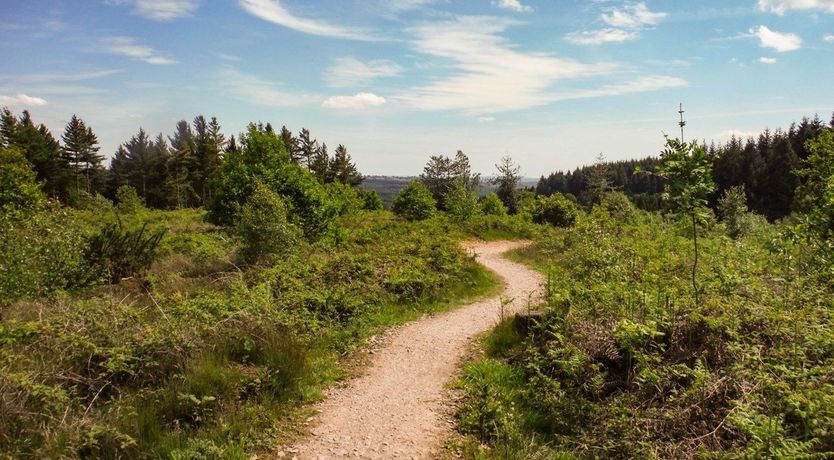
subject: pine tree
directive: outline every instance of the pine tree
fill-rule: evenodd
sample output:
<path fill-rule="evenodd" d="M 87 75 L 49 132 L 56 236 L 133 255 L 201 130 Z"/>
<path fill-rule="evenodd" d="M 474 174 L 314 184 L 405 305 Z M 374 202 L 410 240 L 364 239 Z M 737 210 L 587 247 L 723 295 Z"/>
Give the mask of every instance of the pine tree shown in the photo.
<path fill-rule="evenodd" d="M 70 196 L 70 185 L 71 177 L 68 173 L 68 164 L 63 156 L 60 144 L 43 124 L 36 126 L 28 111 L 24 111 L 21 117 L 17 120 L 13 120 L 14 116 L 8 110 L 4 110 L 2 118 L 2 132 L 8 146 L 20 150 L 32 166 L 36 173 L 38 181 L 44 183 L 43 188 L 47 196 L 67 202 Z"/>
<path fill-rule="evenodd" d="M 298 139 L 296 139 L 290 130 L 285 126 L 283 126 L 281 132 L 280 137 L 283 143 L 286 150 L 290 155 L 291 160 L 295 163 L 300 164 L 301 160 L 301 156 L 299 146 Z"/>
<path fill-rule="evenodd" d="M 330 180 L 352 186 L 357 186 L 361 184 L 364 179 L 352 161 L 351 157 L 344 145 L 339 145 L 335 152 L 334 157 L 330 164 L 328 176 Z"/>
<path fill-rule="evenodd" d="M 322 144 L 317 150 L 313 158 L 311 166 L 311 173 L 322 183 L 328 183 L 333 181 L 333 176 L 331 173 L 331 163 L 326 144 Z"/>
<path fill-rule="evenodd" d="M 474 190 L 475 188 L 468 157 L 462 151 L 458 151 L 454 159 L 448 157 L 443 155 L 436 156 L 432 156 L 424 168 L 423 172 L 420 177 L 420 181 L 427 189 L 431 191 L 437 203 L 439 209 L 446 210 L 446 198 L 453 189 L 456 181 L 461 181 L 468 190 Z"/>
<path fill-rule="evenodd" d="M 505 156 L 495 166 L 499 175 L 492 179 L 492 183 L 498 186 L 497 194 L 512 215 L 518 213 L 518 185 L 520 181 L 520 166 L 516 165 L 509 156 Z"/>
<path fill-rule="evenodd" d="M 197 161 L 195 152 L 196 145 L 193 133 L 187 121 L 182 120 L 177 123 L 175 135 L 169 139 L 171 147 L 167 166 L 169 174 L 168 185 L 174 192 L 174 203 L 177 208 L 190 206 L 196 203 L 197 197 L 192 185 L 191 176 L 196 170 Z"/>
<path fill-rule="evenodd" d="M 304 127 L 297 138 L 298 150 L 298 155 L 299 163 L 303 162 L 307 169 L 311 169 L 312 164 L 312 160 L 318 149 L 318 141 L 315 139 L 311 139 L 311 135 L 309 130 Z"/>
<path fill-rule="evenodd" d="M 65 161 L 70 165 L 74 178 L 76 195 L 80 194 L 80 178 L 84 175 L 86 183 L 85 189 L 88 193 L 92 191 L 93 172 L 98 170 L 103 159 L 98 153 L 99 148 L 97 136 L 93 132 L 77 115 L 73 115 L 66 127 L 62 139 L 64 143 L 63 151 Z"/>

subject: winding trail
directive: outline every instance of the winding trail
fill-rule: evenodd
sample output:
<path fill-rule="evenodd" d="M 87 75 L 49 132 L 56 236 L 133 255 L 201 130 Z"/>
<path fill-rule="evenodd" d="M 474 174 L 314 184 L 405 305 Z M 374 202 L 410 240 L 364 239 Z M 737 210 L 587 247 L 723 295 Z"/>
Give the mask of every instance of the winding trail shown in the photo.
<path fill-rule="evenodd" d="M 372 355 L 371 365 L 363 375 L 348 382 L 346 386 L 332 391 L 319 406 L 319 414 L 313 420 L 312 435 L 294 447 L 287 449 L 289 458 L 308 459 L 361 458 L 366 459 L 398 458 L 419 459 L 433 458 L 454 429 L 449 413 L 451 402 L 447 385 L 456 372 L 474 337 L 496 325 L 500 317 L 501 299 L 512 300 L 504 309 L 504 314 L 509 315 L 526 310 L 529 301 L 536 302 L 541 294 L 542 278 L 538 273 L 504 258 L 503 253 L 522 246 L 526 243 L 501 241 L 466 243 L 465 248 L 477 254 L 479 262 L 500 275 L 507 285 L 501 295 L 473 303 L 448 312 L 424 318 L 397 329 L 385 340 L 385 344 Z"/>

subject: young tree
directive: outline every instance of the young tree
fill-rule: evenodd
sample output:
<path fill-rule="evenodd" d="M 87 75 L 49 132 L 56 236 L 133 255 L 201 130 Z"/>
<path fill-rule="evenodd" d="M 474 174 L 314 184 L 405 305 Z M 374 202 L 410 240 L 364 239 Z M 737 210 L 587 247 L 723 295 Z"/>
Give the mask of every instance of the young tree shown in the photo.
<path fill-rule="evenodd" d="M 478 204 L 478 198 L 475 192 L 466 187 L 466 185 L 462 179 L 455 181 L 451 190 L 446 198 L 447 211 L 452 220 L 460 223 L 468 221 L 480 211 Z"/>
<path fill-rule="evenodd" d="M 667 138 L 666 148 L 661 154 L 662 164 L 657 172 L 665 181 L 665 187 L 664 198 L 668 200 L 676 211 L 691 220 L 694 251 L 694 259 L 692 269 L 692 281 L 695 299 L 695 303 L 699 304 L 699 292 L 697 282 L 697 267 L 699 259 L 699 253 L 697 227 L 706 220 L 707 199 L 715 189 L 715 185 L 712 175 L 712 163 L 703 146 L 699 146 L 696 142 L 688 144 L 676 139 Z"/>
<path fill-rule="evenodd" d="M 298 140 L 289 129 L 285 126 L 283 126 L 280 135 L 282 141 L 286 150 L 289 154 L 292 161 L 297 164 L 301 164 L 301 153 L 299 148 L 299 144 Z"/>
<path fill-rule="evenodd" d="M 353 163 L 350 155 L 344 145 L 339 145 L 335 152 L 334 158 L 330 163 L 327 176 L 329 180 L 335 181 L 353 187 L 360 185 L 363 181 L 363 177 L 358 171 L 355 164 Z"/>
<path fill-rule="evenodd" d="M 178 208 L 189 206 L 195 203 L 197 197 L 192 184 L 191 175 L 197 170 L 196 144 L 192 130 L 187 121 L 181 120 L 177 124 L 174 136 L 169 138 L 171 147 L 167 165 L 169 175 L 168 186 L 174 191 L 175 205 Z"/>
<path fill-rule="evenodd" d="M 492 193 L 483 198 L 481 202 L 481 212 L 486 215 L 499 216 L 506 216 L 508 211 L 502 201 L 496 193 Z"/>
<path fill-rule="evenodd" d="M 45 200 L 40 185 L 36 179 L 36 175 L 22 153 L 15 148 L 8 148 L 0 145 L 0 210 L 3 216 L 14 216 L 40 207 Z"/>
<path fill-rule="evenodd" d="M 313 158 L 310 171 L 322 184 L 332 182 L 332 177 L 330 174 L 331 163 L 326 144 L 322 144 L 317 150 Z"/>
<path fill-rule="evenodd" d="M 505 205 L 511 214 L 516 214 L 518 211 L 518 186 L 521 178 L 520 174 L 521 168 L 513 162 L 509 156 L 504 156 L 496 166 L 499 175 L 492 179 L 492 183 L 498 186 L 497 195 Z"/>
<path fill-rule="evenodd" d="M 210 185 L 219 168 L 226 139 L 220 131 L 220 123 L 214 118 L 208 121 L 201 115 L 194 118 L 193 124 L 195 144 L 195 156 L 199 173 L 192 176 L 194 190 L 199 194 L 201 203 L 206 204 L 210 199 Z"/>
<path fill-rule="evenodd" d="M 797 204 L 805 219 L 804 226 L 808 232 L 825 250 L 830 256 L 834 256 L 834 129 L 825 129 L 816 138 L 809 141 L 807 147 L 810 154 L 803 168 L 798 172 L 804 181 L 797 191 Z"/>
<path fill-rule="evenodd" d="M 64 144 L 63 151 L 65 160 L 71 167 L 74 178 L 76 195 L 81 194 L 80 179 L 83 174 L 86 181 L 85 189 L 88 193 L 92 191 L 92 181 L 94 172 L 99 170 L 103 157 L 98 154 L 99 149 L 98 140 L 90 127 L 86 126 L 85 122 L 74 114 L 68 123 L 62 136 Z"/>
<path fill-rule="evenodd" d="M 309 130 L 304 127 L 297 138 L 298 162 L 304 164 L 310 171 L 312 163 L 312 160 L 319 148 L 318 141 L 315 139 L 311 139 L 311 135 Z"/>
<path fill-rule="evenodd" d="M 748 213 L 747 198 L 744 186 L 736 186 L 726 190 L 719 200 L 718 207 L 721 217 L 727 228 L 728 234 L 731 238 L 736 239 L 740 237 L 745 231 L 745 217 Z"/>
<path fill-rule="evenodd" d="M 601 152 L 597 157 L 595 163 L 589 172 L 587 186 L 587 191 L 591 204 L 596 204 L 601 203 L 605 195 L 612 190 L 612 186 L 610 178 L 611 174 L 610 168 L 605 161 L 605 158 Z"/>
<path fill-rule="evenodd" d="M 410 221 L 417 221 L 426 219 L 432 216 L 436 209 L 436 203 L 432 194 L 420 181 L 414 181 L 396 195 L 393 200 L 392 211 L 398 216 Z"/>

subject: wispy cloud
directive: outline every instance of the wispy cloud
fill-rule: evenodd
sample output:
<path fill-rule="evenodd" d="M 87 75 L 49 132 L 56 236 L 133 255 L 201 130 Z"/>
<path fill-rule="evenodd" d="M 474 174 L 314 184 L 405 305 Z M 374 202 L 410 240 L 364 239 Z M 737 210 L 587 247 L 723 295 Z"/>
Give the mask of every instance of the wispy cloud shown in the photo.
<path fill-rule="evenodd" d="M 579 45 L 598 45 L 608 43 L 619 43 L 636 39 L 640 35 L 634 31 L 628 31 L 620 29 L 607 28 L 595 30 L 571 32 L 564 36 L 565 40 L 571 43 Z"/>
<path fill-rule="evenodd" d="M 105 40 L 102 48 L 105 52 L 125 56 L 137 60 L 143 61 L 149 64 L 156 65 L 168 65 L 178 63 L 174 60 L 163 56 L 150 47 L 138 44 L 135 38 L 131 37 L 117 36 Z"/>
<path fill-rule="evenodd" d="M 438 0 L 382 0 L 383 6 L 392 11 L 397 12 L 416 10 L 427 6 L 436 2 Z"/>
<path fill-rule="evenodd" d="M 834 34 L 828 34 L 823 37 L 823 41 L 824 41 L 828 43 L 834 43 Z"/>
<path fill-rule="evenodd" d="M 340 109 L 346 109 L 359 110 L 382 106 L 387 103 L 385 98 L 372 93 L 359 93 L 352 96 L 336 96 L 328 98 L 321 104 L 323 108 Z"/>
<path fill-rule="evenodd" d="M 279 0 L 239 0 L 240 6 L 249 13 L 266 21 L 301 32 L 318 36 L 365 41 L 375 41 L 379 39 L 369 32 L 362 29 L 337 26 L 319 20 L 303 18 L 295 15 L 282 5 Z"/>
<path fill-rule="evenodd" d="M 397 96 L 405 104 L 424 110 L 454 110 L 478 116 L 524 109 L 562 100 L 606 96 L 649 91 L 685 85 L 685 81 L 676 77 L 658 76 L 638 77 L 626 83 L 607 85 L 596 88 L 570 91 L 560 90 L 555 86 L 562 80 L 598 77 L 620 69 L 620 65 L 609 63 L 586 63 L 539 53 L 523 53 L 501 35 L 509 27 L 518 23 L 513 21 L 494 17 L 460 17 L 454 20 L 422 24 L 408 29 L 415 37 L 415 47 L 420 53 L 450 61 L 452 74 Z"/>
<path fill-rule="evenodd" d="M 297 92 L 285 90 L 282 84 L 246 74 L 234 68 L 226 68 L 219 72 L 220 85 L 233 96 L 251 104 L 272 107 L 296 107 L 310 104 L 321 100 L 319 96 L 301 94 Z"/>
<path fill-rule="evenodd" d="M 664 19 L 669 15 L 667 13 L 659 12 L 652 12 L 643 1 L 632 5 L 628 5 L 621 9 L 613 9 L 610 13 L 602 15 L 602 20 L 607 24 L 612 27 L 632 29 L 638 29 L 659 24 Z"/>
<path fill-rule="evenodd" d="M 175 19 L 192 15 L 199 5 L 199 0 L 107 0 L 111 4 L 123 5 L 127 4 L 132 5 L 134 13 L 149 19 L 160 21 L 169 21 Z"/>
<path fill-rule="evenodd" d="M 379 78 L 388 77 L 393 77 L 401 75 L 403 70 L 400 66 L 391 61 L 385 60 L 373 60 L 366 63 L 350 57 L 335 59 L 333 63 L 326 71 L 324 78 L 329 86 L 341 88 L 363 86 Z"/>
<path fill-rule="evenodd" d="M 776 58 L 768 57 L 759 57 L 759 62 L 763 64 L 770 65 L 776 64 L 778 62 Z"/>
<path fill-rule="evenodd" d="M 756 28 L 750 29 L 749 34 L 759 40 L 761 48 L 770 48 L 778 52 L 787 52 L 797 50 L 801 48 L 802 40 L 798 35 L 791 33 L 783 33 L 771 30 L 767 26 L 761 25 Z"/>
<path fill-rule="evenodd" d="M 36 107 L 45 106 L 49 103 L 44 99 L 39 97 L 35 97 L 22 93 L 20 93 L 13 96 L 0 95 L 0 106 L 19 107 Z"/>
<path fill-rule="evenodd" d="M 493 5 L 494 5 L 500 8 L 507 9 L 517 12 L 532 12 L 533 10 L 532 6 L 522 4 L 520 0 L 493 0 Z"/>
<path fill-rule="evenodd" d="M 564 39 L 568 42 L 579 45 L 598 45 L 608 43 L 620 43 L 637 39 L 641 31 L 658 24 L 667 17 L 668 13 L 651 11 L 644 2 L 626 5 L 622 8 L 614 8 L 602 13 L 600 18 L 608 27 L 601 29 L 578 31 L 565 34 Z"/>
<path fill-rule="evenodd" d="M 65 82 L 83 81 L 103 78 L 122 73 L 123 69 L 106 69 L 102 70 L 84 72 L 31 74 L 18 77 L 16 79 L 32 83 Z"/>
<path fill-rule="evenodd" d="M 782 15 L 791 10 L 819 10 L 830 13 L 834 13 L 834 0 L 758 0 L 758 5 L 759 9 L 777 14 Z"/>

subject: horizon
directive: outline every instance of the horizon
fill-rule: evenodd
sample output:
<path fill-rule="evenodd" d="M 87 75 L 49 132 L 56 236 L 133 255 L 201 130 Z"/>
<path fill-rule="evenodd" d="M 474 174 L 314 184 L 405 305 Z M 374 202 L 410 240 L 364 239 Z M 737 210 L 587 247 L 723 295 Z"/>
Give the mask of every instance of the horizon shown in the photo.
<path fill-rule="evenodd" d="M 0 23 L 0 56 L 7 65 L 0 75 L 0 105 L 19 113 L 26 109 L 58 138 L 70 117 L 76 113 L 94 129 L 108 158 L 142 126 L 149 134 L 172 134 L 176 122 L 200 114 L 217 117 L 227 136 L 239 134 L 249 122 L 263 121 L 298 132 L 303 127 L 332 148 L 344 143 L 363 173 L 370 176 L 417 176 L 430 155 L 451 155 L 462 149 L 472 160 L 473 170 L 488 176 L 498 158 L 509 153 L 529 179 L 590 164 L 601 152 L 609 162 L 656 155 L 663 146 L 663 133 L 677 134 L 678 103 L 685 105 L 688 139 L 724 142 L 733 134 L 743 138 L 818 115 L 826 121 L 834 106 L 825 76 L 834 74 L 834 3 L 827 0 L 758 0 L 687 2 L 580 0 L 554 5 L 549 2 L 512 0 L 455 2 L 439 0 L 408 0 L 361 2 L 241 0 L 224 4 L 202 0 L 101 0 L 69 6 L 53 0 L 3 5 L 6 13 Z"/>

